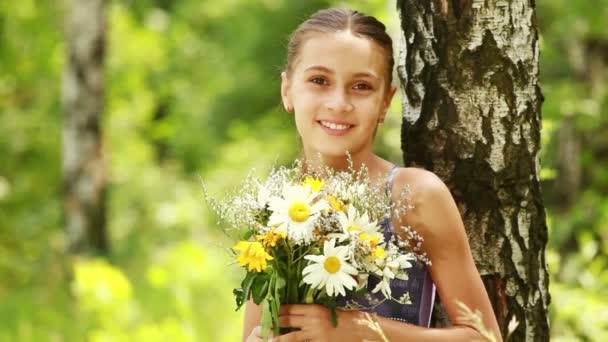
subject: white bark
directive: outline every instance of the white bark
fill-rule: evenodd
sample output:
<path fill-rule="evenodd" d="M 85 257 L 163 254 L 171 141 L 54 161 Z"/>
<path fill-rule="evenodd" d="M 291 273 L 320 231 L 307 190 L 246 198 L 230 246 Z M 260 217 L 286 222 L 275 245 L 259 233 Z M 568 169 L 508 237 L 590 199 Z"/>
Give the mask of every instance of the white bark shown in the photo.
<path fill-rule="evenodd" d="M 74 0 L 68 8 L 71 12 L 67 19 L 67 25 L 68 58 L 63 81 L 63 103 L 65 112 L 63 130 L 63 166 L 66 230 L 68 238 L 68 250 L 75 253 L 95 251 L 106 252 L 108 247 L 105 229 L 105 192 L 106 186 L 102 147 L 101 120 L 104 104 L 104 78 L 103 69 L 106 23 L 105 14 L 106 0 Z"/>
<path fill-rule="evenodd" d="M 545 340 L 549 337 L 547 311 L 549 301 L 547 269 L 545 255 L 547 232 L 540 188 L 540 106 L 542 102 L 538 75 L 539 49 L 534 6 L 527 1 L 519 0 L 506 1 L 446 0 L 424 1 L 400 0 L 397 5 L 401 12 L 404 45 L 398 61 L 398 71 L 404 86 L 404 116 L 402 143 L 406 165 L 421 166 L 438 174 L 448 185 L 457 201 L 466 226 L 475 260 L 492 300 L 502 331 L 506 332 L 507 324 L 514 314 L 520 323 L 513 340 Z"/>

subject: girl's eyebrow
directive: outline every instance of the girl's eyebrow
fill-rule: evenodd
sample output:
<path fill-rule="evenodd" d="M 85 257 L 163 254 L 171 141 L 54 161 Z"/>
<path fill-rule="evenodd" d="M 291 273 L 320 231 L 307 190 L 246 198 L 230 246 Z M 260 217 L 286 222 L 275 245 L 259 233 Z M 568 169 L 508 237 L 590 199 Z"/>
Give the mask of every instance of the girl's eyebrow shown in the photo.
<path fill-rule="evenodd" d="M 306 73 L 306 71 L 315 70 L 326 72 L 332 74 L 334 73 L 334 71 L 326 67 L 318 65 L 314 65 L 309 67 L 304 70 Z"/>
<path fill-rule="evenodd" d="M 313 65 L 305 69 L 304 72 L 315 70 L 325 72 L 331 74 L 336 73 L 332 70 L 324 66 L 317 65 Z M 366 77 L 373 78 L 379 80 L 380 78 L 373 73 L 371 72 L 359 72 L 352 75 L 355 77 Z"/>

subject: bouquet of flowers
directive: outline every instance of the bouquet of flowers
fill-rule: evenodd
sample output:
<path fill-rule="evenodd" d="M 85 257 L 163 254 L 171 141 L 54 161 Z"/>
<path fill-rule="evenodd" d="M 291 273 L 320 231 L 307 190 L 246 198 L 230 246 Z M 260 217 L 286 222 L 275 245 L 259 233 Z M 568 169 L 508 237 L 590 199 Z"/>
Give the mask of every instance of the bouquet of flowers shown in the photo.
<path fill-rule="evenodd" d="M 312 303 L 323 304 L 332 310 L 334 323 L 337 324 L 336 311 L 339 297 L 366 292 L 367 282 L 371 275 L 381 279 L 371 292 L 381 292 L 387 300 L 391 298 L 390 281 L 395 278 L 407 279 L 407 269 L 412 266 L 411 261 L 419 257 L 420 241 L 412 247 L 411 241 L 386 240 L 379 222 L 391 212 L 408 209 L 401 200 L 391 205 L 389 194 L 384 187 L 373 186 L 365 168 L 343 172 L 335 172 L 329 169 L 314 173 L 301 172 L 304 168 L 297 162 L 294 168 L 275 168 L 264 182 L 250 175 L 243 183 L 238 192 L 219 202 L 206 195 L 212 209 L 218 216 L 226 231 L 244 232 L 241 239 L 232 249 L 238 264 L 247 270 L 240 288 L 234 290 L 238 310 L 249 298 L 263 307 L 262 320 L 263 331 L 267 332 L 272 324 L 275 335 L 279 334 L 278 316 L 280 304 Z"/>

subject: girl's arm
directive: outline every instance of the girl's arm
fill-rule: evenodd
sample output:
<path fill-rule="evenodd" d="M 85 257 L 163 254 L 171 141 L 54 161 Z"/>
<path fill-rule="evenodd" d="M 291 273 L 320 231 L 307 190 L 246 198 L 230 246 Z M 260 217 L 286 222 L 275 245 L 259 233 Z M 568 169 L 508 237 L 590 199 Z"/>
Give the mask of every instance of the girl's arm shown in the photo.
<path fill-rule="evenodd" d="M 280 318 L 281 326 L 296 327 L 303 329 L 279 336 L 272 341 L 287 342 L 299 342 L 308 340 L 313 342 L 338 341 L 382 341 L 380 333 L 375 329 L 371 328 L 369 324 L 378 323 L 383 335 L 389 341 L 485 341 L 475 329 L 462 325 L 457 325 L 447 328 L 427 328 L 393 320 L 375 315 L 366 317 L 362 311 L 338 311 L 338 325 L 334 328 L 331 322 L 331 313 L 329 309 L 323 306 L 314 304 L 300 304 L 298 305 L 282 305 Z"/>
<path fill-rule="evenodd" d="M 457 337 L 464 337 L 472 332 L 478 334 L 474 328 L 468 326 L 469 322 L 461 318 L 461 310 L 457 302 L 461 302 L 473 311 L 477 310 L 481 312 L 484 326 L 495 335 L 497 341 L 501 341 L 500 331 L 488 296 L 473 259 L 462 219 L 455 202 L 446 185 L 434 174 L 425 170 L 413 168 L 401 169 L 395 180 L 395 190 L 400 190 L 407 184 L 411 184 L 412 199 L 414 208 L 409 210 L 401 220 L 397 220 L 395 227 L 399 231 L 397 227 L 408 225 L 418 232 L 424 239 L 422 246 L 432 263 L 429 269 L 441 300 L 454 328 L 444 329 L 427 329 L 421 336 L 432 338 L 436 336 L 451 336 L 455 341 Z M 399 191 L 393 191 L 394 196 L 399 196 Z M 406 329 L 412 332 L 417 329 Z"/>

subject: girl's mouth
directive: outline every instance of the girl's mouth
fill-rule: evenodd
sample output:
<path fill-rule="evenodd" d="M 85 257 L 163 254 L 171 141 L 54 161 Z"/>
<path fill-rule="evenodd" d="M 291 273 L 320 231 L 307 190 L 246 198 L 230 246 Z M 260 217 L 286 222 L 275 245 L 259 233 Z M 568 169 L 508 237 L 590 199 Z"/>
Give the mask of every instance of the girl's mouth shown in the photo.
<path fill-rule="evenodd" d="M 345 134 L 355 125 L 352 125 L 344 123 L 339 123 L 322 120 L 318 120 L 320 121 L 317 121 L 320 125 L 328 134 L 336 136 L 340 136 Z"/>

